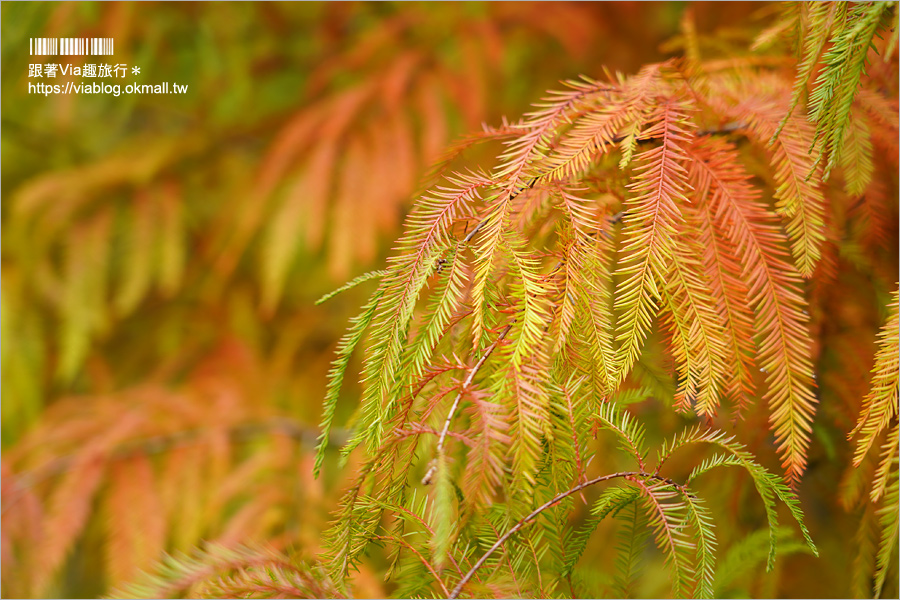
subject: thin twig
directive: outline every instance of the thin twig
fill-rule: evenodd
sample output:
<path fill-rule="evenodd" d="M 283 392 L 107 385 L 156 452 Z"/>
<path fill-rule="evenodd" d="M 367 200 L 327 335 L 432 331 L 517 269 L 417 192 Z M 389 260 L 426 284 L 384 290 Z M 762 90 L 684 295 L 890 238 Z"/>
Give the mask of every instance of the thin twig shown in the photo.
<path fill-rule="evenodd" d="M 561 493 L 534 510 L 512 528 L 500 537 L 474 565 L 471 569 L 460 581 L 448 597 L 449 600 L 457 599 L 463 588 L 471 579 L 488 558 L 513 535 L 527 525 L 545 510 L 555 505 L 567 497 L 595 484 L 618 478 L 638 477 L 656 480 L 677 487 L 683 491 L 683 487 L 672 480 L 655 474 L 641 471 L 631 471 L 629 472 L 619 472 L 598 477 L 580 484 L 566 491 Z"/>
<path fill-rule="evenodd" d="M 440 457 L 443 453 L 443 447 L 453 418 L 465 391 L 472 383 L 477 373 L 497 346 L 506 336 L 515 321 L 514 319 L 501 333 L 498 337 L 491 345 L 487 347 L 481 357 L 474 366 L 464 381 L 454 401 L 446 418 L 436 446 L 436 452 Z M 422 482 L 425 486 L 429 484 L 437 468 L 437 463 L 431 465 Z"/>
<path fill-rule="evenodd" d="M 437 445 L 437 451 L 442 452 L 444 442 L 448 432 L 452 419 L 464 392 L 472 383 L 475 376 L 499 343 L 504 339 L 511 329 L 513 323 L 509 323 L 498 337 L 485 351 L 482 356 L 470 372 L 463 384 L 447 416 L 440 436 Z"/>

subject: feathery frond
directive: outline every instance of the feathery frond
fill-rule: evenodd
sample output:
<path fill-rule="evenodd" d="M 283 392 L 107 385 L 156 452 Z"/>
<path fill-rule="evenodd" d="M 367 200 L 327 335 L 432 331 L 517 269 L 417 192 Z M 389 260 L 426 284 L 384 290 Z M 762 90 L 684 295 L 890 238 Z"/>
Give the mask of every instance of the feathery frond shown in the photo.
<path fill-rule="evenodd" d="M 717 546 L 712 516 L 701 500 L 683 489 L 680 491 L 686 507 L 687 521 L 694 530 L 696 537 L 696 568 L 694 598 L 716 598 L 713 587 L 715 575 L 715 567 Z"/>
<path fill-rule="evenodd" d="M 644 446 L 645 431 L 643 426 L 626 410 L 620 408 L 613 403 L 609 402 L 601 405 L 597 412 L 596 418 L 603 427 L 615 433 L 623 450 L 629 453 L 637 462 L 642 469 L 647 452 Z"/>
<path fill-rule="evenodd" d="M 774 142 L 803 97 L 807 94 L 807 88 L 815 67 L 818 64 L 832 28 L 832 23 L 836 20 L 841 21 L 846 10 L 846 6 L 840 3 L 824 2 L 806 4 L 805 29 L 802 51 L 802 60 L 798 65 L 790 105 L 785 116 L 775 133 L 771 141 Z M 798 2 L 798 9 L 794 11 L 793 16 L 800 21 L 800 6 Z"/>
<path fill-rule="evenodd" d="M 739 255 L 746 257 L 742 274 L 748 284 L 750 301 L 755 313 L 759 366 L 764 370 L 769 388 L 764 395 L 770 406 L 770 417 L 789 480 L 796 481 L 804 470 L 816 400 L 812 390 L 812 367 L 805 301 L 799 290 L 800 278 L 786 261 L 785 253 L 778 245 L 783 239 L 769 214 L 758 202 L 758 195 L 749 183 L 749 176 L 740 164 L 734 148 L 723 142 L 705 140 L 694 147 L 698 159 L 696 165 L 703 168 L 714 190 L 709 199 L 716 226 L 727 234 Z"/>
<path fill-rule="evenodd" d="M 146 574 L 111 594 L 111 598 L 153 598 L 172 597 L 198 589 L 204 592 L 203 597 L 216 598 L 239 597 L 266 598 L 294 597 L 303 598 L 342 597 L 323 573 L 318 569 L 296 563 L 270 548 L 241 546 L 231 548 L 210 543 L 204 550 L 196 551 L 190 555 L 167 555 L 154 573 Z"/>
<path fill-rule="evenodd" d="M 690 212 L 698 232 L 698 241 L 703 250 L 701 255 L 710 293 L 712 297 L 716 314 L 724 330 L 725 363 L 731 367 L 730 372 L 725 374 L 724 393 L 740 410 L 746 407 L 754 393 L 753 373 L 756 350 L 753 340 L 753 316 L 749 304 L 749 291 L 742 277 L 742 268 L 735 254 L 735 248 L 729 237 L 715 227 L 715 219 L 709 200 L 710 187 L 708 179 L 695 164 L 692 168 L 692 179 L 697 195 L 694 199 L 698 206 Z"/>
<path fill-rule="evenodd" d="M 635 596 L 633 587 L 642 567 L 642 556 L 647 538 L 650 532 L 645 511 L 640 510 L 634 501 L 621 509 L 625 512 L 619 517 L 622 525 L 616 534 L 617 544 L 616 570 L 612 589 L 619 598 L 629 598 Z"/>
<path fill-rule="evenodd" d="M 885 492 L 883 506 L 876 511 L 881 532 L 876 560 L 876 567 L 874 589 L 873 593 L 875 598 L 880 597 L 889 570 L 892 566 L 896 566 L 896 560 L 892 560 L 897 546 L 898 532 L 900 525 L 900 480 L 895 469 L 892 482 Z M 897 461 L 895 457 L 893 468 L 897 468 Z"/>
<path fill-rule="evenodd" d="M 713 444 L 726 451 L 725 455 L 717 455 L 697 466 L 688 478 L 689 483 L 697 476 L 719 466 L 740 466 L 746 470 L 751 477 L 765 508 L 770 528 L 770 549 L 767 569 L 771 570 L 775 558 L 776 544 L 777 515 L 775 511 L 775 497 L 784 503 L 799 526 L 804 538 L 812 552 L 818 556 L 818 551 L 805 525 L 796 495 L 776 477 L 759 465 L 740 443 L 736 442 L 733 437 L 727 437 L 724 432 L 711 430 L 705 431 L 698 426 L 679 435 L 670 443 L 664 444 L 658 455 L 657 471 L 673 453 L 688 444 L 701 443 Z"/>
<path fill-rule="evenodd" d="M 657 546 L 663 553 L 672 572 L 672 588 L 674 597 L 685 597 L 685 592 L 691 589 L 693 577 L 691 559 L 695 545 L 690 539 L 687 533 L 688 527 L 686 506 L 679 492 L 666 482 L 655 482 L 651 483 L 635 478 L 631 480 L 639 489 L 645 507 L 648 512 L 649 525 L 654 534 Z"/>
<path fill-rule="evenodd" d="M 379 278 L 385 275 L 386 271 L 382 270 L 376 270 L 361 275 L 353 279 L 335 290 L 324 295 L 317 300 L 314 304 L 319 305 L 329 300 L 339 294 L 355 287 L 360 284 L 375 278 Z"/>
<path fill-rule="evenodd" d="M 619 273 L 625 276 L 615 293 L 615 308 L 622 313 L 617 328 L 616 341 L 620 344 L 616 356 L 616 380 L 621 382 L 637 359 L 660 297 L 657 282 L 665 280 L 678 230 L 683 221 L 679 204 L 687 202 L 688 183 L 686 170 L 687 156 L 683 148 L 690 140 L 690 127 L 685 109 L 673 100 L 656 108 L 648 121 L 652 124 L 642 133 L 644 137 L 661 139 L 661 145 L 641 152 L 636 158 L 638 165 L 634 181 L 630 186 L 633 195 L 626 202 Z"/>
<path fill-rule="evenodd" d="M 348 331 L 341 339 L 336 350 L 337 355 L 329 372 L 329 380 L 325 399 L 323 405 L 323 414 L 321 426 L 322 432 L 319 438 L 314 473 L 318 476 L 324 457 L 328 438 L 332 425 L 345 373 L 354 350 L 361 340 L 366 330 L 372 322 L 383 293 L 380 288 L 372 296 L 360 315 L 351 321 L 351 325 Z"/>
<path fill-rule="evenodd" d="M 848 124 L 844 139 L 844 143 L 840 161 L 840 165 L 843 169 L 845 180 L 845 191 L 852 196 L 861 196 L 872 183 L 874 168 L 873 156 L 874 152 L 869 129 L 864 120 L 858 117 L 853 117 Z"/>
<path fill-rule="evenodd" d="M 490 183 L 487 177 L 473 174 L 448 177 L 449 187 L 441 186 L 425 195 L 407 220 L 406 233 L 398 244 L 399 254 L 390 260 L 392 266 L 382 280 L 381 288 L 383 296 L 379 304 L 380 309 L 372 325 L 372 339 L 376 341 L 369 350 L 365 363 L 365 389 L 362 402 L 364 420 L 358 426 L 357 439 L 365 439 L 370 450 L 379 447 L 386 423 L 392 416 L 396 399 L 392 397 L 403 385 L 397 379 L 403 349 L 417 299 L 440 259 L 450 245 L 450 229 L 456 220 L 468 217 L 471 213 L 471 205 L 479 196 L 481 189 Z"/>
<path fill-rule="evenodd" d="M 715 414 L 719 401 L 719 395 L 725 378 L 727 342 L 711 297 L 707 292 L 709 285 L 705 280 L 705 272 L 699 259 L 700 250 L 691 241 L 685 240 L 672 251 L 670 270 L 667 281 L 661 281 L 658 286 L 663 289 L 666 310 L 664 321 L 669 323 L 673 344 L 673 352 L 680 375 L 680 381 L 674 397 L 675 406 L 683 410 L 688 410 L 695 405 L 697 414 L 703 416 Z"/>
<path fill-rule="evenodd" d="M 820 160 L 825 159 L 823 179 L 827 180 L 832 169 L 837 163 L 844 148 L 844 136 L 850 121 L 850 113 L 854 97 L 858 89 L 861 76 L 864 72 L 869 49 L 878 30 L 886 25 L 885 17 L 893 6 L 889 3 L 858 3 L 847 9 L 845 22 L 840 24 L 831 40 L 831 45 L 822 58 L 824 66 L 819 75 L 813 91 L 810 95 L 809 120 L 816 123 L 815 144 L 820 153 Z"/>
<path fill-rule="evenodd" d="M 233 54 L 241 75 L 260 79 L 259 120 L 239 107 L 246 89 L 210 107 L 214 119 L 192 119 L 190 135 L 130 143 L 103 160 L 55 149 L 50 161 L 33 161 L 17 127 L 4 128 L 4 138 L 23 158 L 3 165 L 13 186 L 4 247 L 2 314 L 3 388 L 15 402 L 3 404 L 3 593 L 12 596 L 70 595 L 125 584 L 141 571 L 154 571 L 122 594 L 246 597 L 342 596 L 546 597 L 667 593 L 657 575 L 666 562 L 674 596 L 767 596 L 785 590 L 783 574 L 755 577 L 781 553 L 816 552 L 809 530 L 824 549 L 859 549 L 851 587 L 866 594 L 894 592 L 898 508 L 898 295 L 896 281 L 898 125 L 896 31 L 897 3 L 770 4 L 753 9 L 758 20 L 716 30 L 703 7 L 679 8 L 681 34 L 658 49 L 679 56 L 624 73 L 564 82 L 519 119 L 503 118 L 441 151 L 458 126 L 473 127 L 526 90 L 533 59 L 600 50 L 640 18 L 628 4 L 472 5 L 465 8 L 261 9 L 265 27 L 290 28 L 321 18 L 325 27 L 273 53 L 267 43 Z M 319 275 L 340 276 L 388 254 L 386 267 L 357 277 L 319 301 L 364 283 L 375 288 L 338 343 L 327 379 L 316 452 L 303 408 L 330 324 L 345 302 L 313 309 Z M 47 35 L 123 27 L 135 19 L 126 4 L 90 12 L 35 8 Z M 248 538 L 322 554 L 314 566 L 273 551 L 237 545 Z M 83 95 L 63 99 L 62 124 L 74 127 L 84 118 Z M 818 496 L 808 530 L 799 494 L 830 488 L 838 494 Z M 892 290 L 886 322 L 872 348 L 875 314 Z M 300 79 L 272 80 L 268 74 L 298 60 Z M 301 82 L 303 106 L 273 91 Z M 393 251 L 380 246 L 408 214 Z M 716 5 L 709 13 L 747 15 L 746 9 Z M 795 540 L 778 522 L 779 516 L 797 521 Z M 244 143 L 272 139 L 262 157 Z M 854 424 L 851 453 L 838 442 Z M 330 529 L 319 531 L 326 511 L 336 505 Z M 437 162 L 411 195 L 422 167 Z M 703 423 L 671 436 L 685 419 Z M 84 589 L 81 573 L 103 575 Z M 845 521 L 860 518 L 852 542 Z M 713 428 L 733 415 L 729 434 Z"/>
<path fill-rule="evenodd" d="M 592 506 L 590 516 L 578 531 L 572 533 L 567 543 L 570 549 L 565 566 L 565 573 L 570 575 L 583 554 L 588 541 L 602 520 L 608 516 L 615 516 L 624 508 L 630 505 L 638 498 L 639 492 L 635 486 L 617 486 L 605 490 Z"/>
<path fill-rule="evenodd" d="M 878 348 L 872 373 L 871 391 L 865 397 L 862 410 L 857 425 L 851 434 L 858 437 L 853 463 L 857 467 L 875 442 L 880 433 L 885 430 L 898 415 L 898 387 L 900 383 L 900 360 L 897 353 L 897 347 L 900 342 L 900 318 L 898 318 L 898 302 L 900 291 L 895 290 L 888 308 L 888 318 L 878 337 Z"/>
<path fill-rule="evenodd" d="M 786 110 L 785 91 L 781 82 L 773 77 L 757 76 L 752 82 L 737 78 L 723 76 L 714 79 L 707 99 L 718 112 L 742 123 L 751 139 L 767 151 L 775 183 L 776 212 L 786 221 L 785 227 L 791 242 L 791 251 L 797 263 L 797 268 L 804 277 L 811 277 L 821 254 L 821 245 L 824 240 L 824 224 L 825 202 L 821 187 L 821 174 L 819 166 L 809 154 L 807 142 L 812 137 L 812 127 L 797 113 L 787 117 L 780 133 L 773 143 L 769 145 Z"/>

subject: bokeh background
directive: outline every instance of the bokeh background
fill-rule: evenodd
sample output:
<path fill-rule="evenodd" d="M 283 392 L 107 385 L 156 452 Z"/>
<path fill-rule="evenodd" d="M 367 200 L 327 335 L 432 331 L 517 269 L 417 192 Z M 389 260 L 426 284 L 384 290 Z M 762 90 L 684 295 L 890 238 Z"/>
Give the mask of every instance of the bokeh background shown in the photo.
<path fill-rule="evenodd" d="M 348 279 L 381 266 L 429 166 L 463 136 L 520 116 L 561 79 L 625 72 L 680 53 L 679 26 L 688 8 L 701 35 L 747 47 L 774 6 L 764 3 L 223 3 L 36 2 L 2 3 L 2 300 L 3 596 L 95 597 L 151 567 L 163 552 L 187 551 L 207 540 L 225 543 L 260 541 L 312 558 L 352 463 L 342 470 L 331 456 L 321 479 L 313 480 L 310 469 L 326 375 L 336 342 L 367 290 L 352 290 L 318 307 L 313 302 Z M 825 559 L 816 562 L 786 541 L 778 572 L 760 580 L 734 581 L 735 595 L 843 596 L 850 587 L 840 542 L 856 530 L 856 522 L 832 500 L 803 501 Z M 81 64 L 107 62 L 141 68 L 115 83 L 188 85 L 183 95 L 29 95 L 29 63 Z M 30 37 L 112 37 L 114 57 L 30 57 Z M 377 573 L 377 556 L 354 582 L 361 596 L 391 593 Z M 641 593 L 664 594 L 666 573 L 652 561 Z M 337 420 L 343 424 L 353 407 L 358 387 L 348 381 Z M 866 315 L 861 324 L 874 335 L 879 315 Z M 869 364 L 852 365 L 864 387 Z M 609 560 L 598 542 L 589 560 Z M 92 81 L 58 74 L 53 83 Z M 830 486 L 836 474 L 821 475 Z"/>

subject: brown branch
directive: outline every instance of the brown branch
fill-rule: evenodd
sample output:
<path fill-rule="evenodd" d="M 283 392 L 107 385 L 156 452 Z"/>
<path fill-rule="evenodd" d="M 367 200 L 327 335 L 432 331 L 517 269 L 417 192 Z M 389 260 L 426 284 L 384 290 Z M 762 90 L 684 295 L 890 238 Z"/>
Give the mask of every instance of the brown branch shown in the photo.
<path fill-rule="evenodd" d="M 673 486 L 686 493 L 683 486 L 670 479 L 651 473 L 640 471 L 631 471 L 629 472 L 619 472 L 598 477 L 582 483 L 561 493 L 534 510 L 498 539 L 476 563 L 460 581 L 448 597 L 449 600 L 457 599 L 463 588 L 492 554 L 512 536 L 526 526 L 545 510 L 555 505 L 564 499 L 592 485 L 618 478 L 639 478 L 656 480 Z"/>

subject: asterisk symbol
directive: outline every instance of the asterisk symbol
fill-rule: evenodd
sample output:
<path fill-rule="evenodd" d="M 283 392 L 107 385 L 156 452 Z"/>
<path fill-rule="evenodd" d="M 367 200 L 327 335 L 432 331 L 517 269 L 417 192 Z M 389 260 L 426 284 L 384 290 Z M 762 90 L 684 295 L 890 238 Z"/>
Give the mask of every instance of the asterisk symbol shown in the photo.
<path fill-rule="evenodd" d="M 132 68 L 132 73 L 135 74 L 135 75 L 140 73 L 140 68 L 135 66 L 135 67 Z"/>

